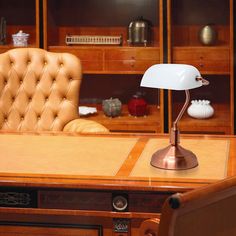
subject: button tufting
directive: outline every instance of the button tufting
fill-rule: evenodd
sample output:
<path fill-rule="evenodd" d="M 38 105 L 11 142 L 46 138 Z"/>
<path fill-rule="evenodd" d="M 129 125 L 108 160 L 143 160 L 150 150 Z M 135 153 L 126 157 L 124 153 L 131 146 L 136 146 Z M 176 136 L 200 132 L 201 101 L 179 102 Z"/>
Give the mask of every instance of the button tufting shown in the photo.
<path fill-rule="evenodd" d="M 14 53 L 12 56 L 9 52 L 7 59 L 4 73 L 0 75 L 1 79 L 0 84 L 2 88 L 3 97 L 6 98 L 2 113 L 2 121 L 4 129 L 12 129 L 12 127 L 18 129 L 27 130 L 36 127 L 39 131 L 47 128 L 51 130 L 52 124 L 54 130 L 61 130 L 61 112 L 64 116 L 63 117 L 68 115 L 68 119 L 72 119 L 77 108 L 71 104 L 78 98 L 78 88 L 80 84 L 80 67 L 74 66 L 72 67 L 68 66 L 72 63 L 67 62 L 67 57 L 64 59 L 62 55 L 55 56 L 55 60 L 53 59 L 54 55 L 46 53 L 44 54 L 39 53 L 38 59 L 36 59 L 33 53 L 28 51 L 32 49 L 27 49 L 27 52 L 18 57 Z M 63 114 L 63 109 L 66 109 L 68 114 Z M 10 77 L 12 70 L 14 78 Z M 37 66 L 38 63 L 38 68 L 31 68 L 33 66 Z M 16 82 L 11 83 L 13 78 Z M 20 63 L 24 65 L 22 69 Z M 27 77 L 32 76 L 31 80 Z M 32 70 L 28 72 L 29 67 Z M 13 114 L 11 111 L 14 109 Z"/>

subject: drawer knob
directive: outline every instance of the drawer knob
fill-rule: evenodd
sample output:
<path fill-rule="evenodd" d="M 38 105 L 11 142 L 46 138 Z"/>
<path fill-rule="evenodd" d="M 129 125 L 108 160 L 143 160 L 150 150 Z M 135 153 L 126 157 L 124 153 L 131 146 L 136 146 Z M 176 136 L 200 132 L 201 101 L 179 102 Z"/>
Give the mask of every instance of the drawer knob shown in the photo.
<path fill-rule="evenodd" d="M 123 197 L 125 196 L 118 195 L 114 197 L 112 203 L 114 209 L 118 211 L 123 211 L 127 208 L 128 204 L 128 202 L 127 198 Z"/>

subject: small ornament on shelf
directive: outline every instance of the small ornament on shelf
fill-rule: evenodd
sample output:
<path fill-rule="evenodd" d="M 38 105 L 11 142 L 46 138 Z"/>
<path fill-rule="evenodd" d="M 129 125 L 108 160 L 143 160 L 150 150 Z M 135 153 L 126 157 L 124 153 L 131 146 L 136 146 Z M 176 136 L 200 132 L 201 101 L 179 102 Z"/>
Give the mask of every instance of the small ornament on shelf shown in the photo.
<path fill-rule="evenodd" d="M 94 114 L 98 113 L 97 112 L 97 108 L 95 107 L 81 106 L 80 105 L 78 111 L 79 109 L 79 115 L 82 116 L 86 116 Z"/>
<path fill-rule="evenodd" d="M 199 119 L 206 119 L 212 117 L 214 113 L 214 108 L 210 105 L 210 101 L 208 100 L 192 100 L 190 105 L 187 111 L 188 115 L 194 118 Z"/>
<path fill-rule="evenodd" d="M 28 46 L 28 42 L 29 34 L 25 33 L 21 30 L 17 33 L 16 34 L 12 34 L 13 44 L 16 47 L 26 47 Z"/>
<path fill-rule="evenodd" d="M 66 35 L 65 42 L 68 45 L 122 45 L 122 35 L 118 36 L 114 36 L 90 35 Z"/>
<path fill-rule="evenodd" d="M 112 98 L 104 100 L 102 102 L 102 108 L 105 115 L 109 117 L 115 117 L 120 116 L 122 108 L 122 104 L 120 100 L 117 98 Z"/>
<path fill-rule="evenodd" d="M 130 114 L 131 115 L 137 117 L 143 116 L 147 115 L 147 103 L 143 96 L 141 92 L 138 92 L 129 100 L 128 105 L 128 110 Z"/>
<path fill-rule="evenodd" d="M 128 39 L 127 41 L 129 45 L 142 45 L 147 46 L 148 43 L 150 43 L 151 37 L 151 23 L 150 21 L 145 19 L 141 16 L 142 17 L 139 17 L 135 20 L 130 22 L 130 23 L 128 27 Z"/>
<path fill-rule="evenodd" d="M 200 29 L 199 34 L 199 39 L 202 44 L 207 46 L 208 45 L 214 45 L 216 43 L 217 37 L 217 32 L 214 28 L 212 24 L 209 24 L 204 26 Z"/>

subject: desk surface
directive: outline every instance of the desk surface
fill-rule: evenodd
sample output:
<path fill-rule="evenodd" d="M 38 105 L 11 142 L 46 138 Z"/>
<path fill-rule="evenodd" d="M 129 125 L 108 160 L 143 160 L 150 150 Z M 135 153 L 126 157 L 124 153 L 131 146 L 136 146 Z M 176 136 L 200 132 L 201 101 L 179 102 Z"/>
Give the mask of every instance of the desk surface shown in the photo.
<path fill-rule="evenodd" d="M 29 134 L 0 133 L 0 235 L 21 236 L 23 231 L 25 235 L 43 235 L 48 236 L 52 235 L 103 236 L 119 235 L 126 236 L 138 236 L 141 222 L 147 219 L 159 217 L 163 203 L 172 193 L 186 191 L 235 174 L 236 170 L 236 137 L 216 136 L 181 136 L 181 144 L 186 148 L 190 148 L 198 157 L 199 167 L 185 171 L 165 171 L 150 166 L 150 159 L 153 152 L 168 145 L 168 135 L 134 135 L 122 134 L 79 136 L 64 134 Z"/>
<path fill-rule="evenodd" d="M 198 156 L 199 166 L 191 170 L 183 171 L 161 170 L 153 167 L 149 164 L 152 153 L 157 149 L 165 147 L 168 143 L 168 135 L 146 135 L 142 134 L 138 135 L 122 134 L 78 136 L 66 134 L 56 133 L 52 135 L 45 133 L 41 134 L 25 133 L 24 135 L 15 133 L 6 133 L 2 132 L 0 135 L 0 148 L 1 152 L 0 165 L 0 186 L 7 186 L 51 187 L 57 188 L 112 189 L 145 190 L 172 191 L 184 191 L 236 174 L 236 137 L 232 136 L 216 136 L 186 135 L 181 138 L 181 145 L 191 150 Z"/>

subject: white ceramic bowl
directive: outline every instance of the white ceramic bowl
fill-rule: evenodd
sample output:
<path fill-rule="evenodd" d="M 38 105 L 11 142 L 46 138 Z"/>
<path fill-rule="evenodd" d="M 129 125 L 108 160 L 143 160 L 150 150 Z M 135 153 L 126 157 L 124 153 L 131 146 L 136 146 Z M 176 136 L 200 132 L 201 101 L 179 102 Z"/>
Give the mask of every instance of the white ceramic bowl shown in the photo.
<path fill-rule="evenodd" d="M 213 108 L 210 104 L 210 101 L 208 100 L 192 100 L 190 105 L 187 111 L 188 115 L 189 115 L 194 118 L 200 119 L 204 119 L 212 117 L 214 113 L 214 109 Z"/>

